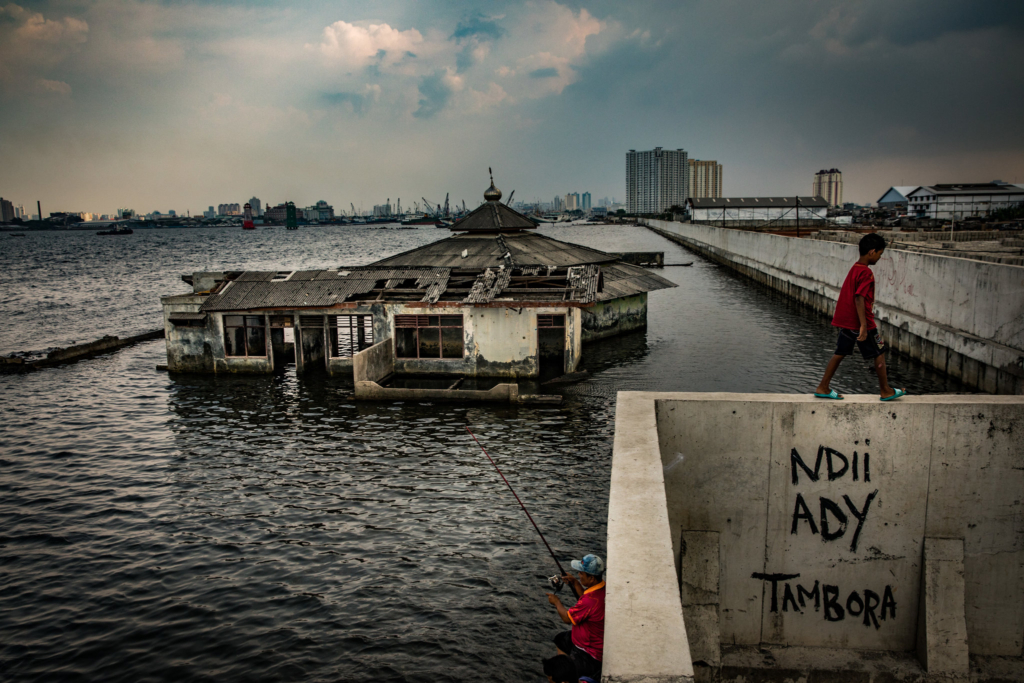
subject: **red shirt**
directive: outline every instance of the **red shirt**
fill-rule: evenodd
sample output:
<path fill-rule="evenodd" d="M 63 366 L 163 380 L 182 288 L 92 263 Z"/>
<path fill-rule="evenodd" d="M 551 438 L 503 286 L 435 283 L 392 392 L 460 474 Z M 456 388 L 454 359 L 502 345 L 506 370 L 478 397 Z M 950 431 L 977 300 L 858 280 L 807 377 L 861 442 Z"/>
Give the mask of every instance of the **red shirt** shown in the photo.
<path fill-rule="evenodd" d="M 875 296 L 875 280 L 870 267 L 856 262 L 849 272 L 842 286 L 837 302 L 834 317 L 832 322 L 833 326 L 850 330 L 860 330 L 860 323 L 855 304 L 855 296 L 862 296 L 865 300 L 867 326 L 868 330 L 877 328 L 873 313 L 873 304 Z"/>
<path fill-rule="evenodd" d="M 571 639 L 573 643 L 598 661 L 602 661 L 603 647 L 605 600 L 605 583 L 601 582 L 587 589 L 572 608 L 567 610 L 571 622 L 573 626 L 571 630 Z"/>

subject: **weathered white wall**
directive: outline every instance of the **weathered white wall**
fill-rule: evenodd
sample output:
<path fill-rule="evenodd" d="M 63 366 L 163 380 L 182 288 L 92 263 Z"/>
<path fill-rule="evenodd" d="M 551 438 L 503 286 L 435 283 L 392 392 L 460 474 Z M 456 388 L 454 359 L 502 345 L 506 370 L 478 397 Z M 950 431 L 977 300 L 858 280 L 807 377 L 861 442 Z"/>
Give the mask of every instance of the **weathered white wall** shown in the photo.
<path fill-rule="evenodd" d="M 657 415 L 658 458 L 662 465 L 664 491 L 649 483 L 649 496 L 664 496 L 677 566 L 683 531 L 717 532 L 720 540 L 720 631 L 723 644 L 774 644 L 872 650 L 912 650 L 916 647 L 923 544 L 926 537 L 964 539 L 966 637 L 971 654 L 1021 656 L 1024 643 L 1024 398 L 981 396 L 925 396 L 884 403 L 871 396 L 850 396 L 843 402 L 825 402 L 808 396 L 739 394 L 649 394 L 620 392 L 618 411 L 636 403 Z M 609 514 L 609 556 L 645 552 L 636 546 L 652 541 L 631 527 L 626 534 Z M 642 428 L 642 419 L 636 416 L 628 423 L 618 420 L 612 479 L 618 468 L 631 466 L 620 454 L 620 429 Z M 793 451 L 814 473 L 819 448 L 834 449 L 823 453 L 816 480 L 793 460 Z M 811 592 L 817 583 L 819 604 L 805 595 L 801 606 L 798 585 Z M 754 576 L 779 575 L 773 607 L 772 581 Z M 609 509 L 618 507 L 614 486 Z M 617 586 L 609 585 L 609 603 Z"/>
<path fill-rule="evenodd" d="M 1024 393 L 1024 267 L 890 249 L 873 269 L 876 281 L 875 313 L 883 333 L 900 350 L 957 377 L 969 385 L 994 393 Z M 651 220 L 646 223 L 666 235 L 673 235 L 744 272 L 765 282 L 823 310 L 833 308 L 840 288 L 852 264 L 859 258 L 858 246 L 701 225 Z M 907 340 L 899 339 L 901 330 L 910 333 Z"/>
<path fill-rule="evenodd" d="M 580 337 L 582 329 L 579 310 L 575 308 L 535 307 L 512 308 L 500 307 L 429 307 L 388 304 L 393 337 L 394 316 L 406 314 L 425 315 L 462 315 L 464 328 L 464 355 L 462 359 L 413 359 L 395 358 L 395 370 L 400 373 L 447 373 L 486 376 L 513 377 L 529 377 L 539 375 L 537 320 L 539 314 L 566 314 L 566 371 L 574 370 L 579 361 L 581 349 Z"/>
<path fill-rule="evenodd" d="M 164 314 L 165 334 L 169 372 L 208 372 L 219 373 L 264 374 L 273 372 L 273 357 L 270 351 L 270 338 L 268 326 L 266 352 L 263 357 L 225 358 L 223 318 L 222 314 L 210 313 L 207 317 L 206 326 L 201 328 L 179 327 L 169 323 L 169 316 L 176 312 L 198 312 L 205 298 L 194 295 L 180 295 L 161 298 Z M 261 313 L 255 313 L 263 318 L 266 327 L 266 316 Z"/>

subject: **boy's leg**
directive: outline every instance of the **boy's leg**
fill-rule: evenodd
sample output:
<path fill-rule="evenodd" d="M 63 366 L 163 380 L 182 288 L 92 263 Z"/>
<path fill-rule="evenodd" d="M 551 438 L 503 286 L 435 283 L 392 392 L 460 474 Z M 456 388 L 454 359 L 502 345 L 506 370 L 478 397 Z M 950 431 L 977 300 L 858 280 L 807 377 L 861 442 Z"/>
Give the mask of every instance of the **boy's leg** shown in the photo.
<path fill-rule="evenodd" d="M 874 358 L 874 368 L 879 380 L 880 394 L 883 398 L 891 396 L 896 392 L 889 386 L 887 379 L 887 371 L 885 359 L 885 354 L 880 354 Z"/>
<path fill-rule="evenodd" d="M 831 391 L 830 386 L 831 380 L 845 356 L 841 355 L 833 355 L 827 366 L 823 377 L 816 390 L 816 393 L 827 394 Z"/>

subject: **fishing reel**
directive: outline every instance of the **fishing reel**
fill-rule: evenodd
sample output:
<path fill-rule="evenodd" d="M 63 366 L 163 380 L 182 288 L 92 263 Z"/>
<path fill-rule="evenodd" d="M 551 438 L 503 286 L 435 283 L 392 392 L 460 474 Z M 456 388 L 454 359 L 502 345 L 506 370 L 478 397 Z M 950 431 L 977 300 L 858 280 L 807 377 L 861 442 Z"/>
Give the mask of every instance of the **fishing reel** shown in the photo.
<path fill-rule="evenodd" d="M 548 578 L 548 581 L 553 591 L 557 594 L 563 588 L 565 584 L 559 575 L 555 575 Z"/>

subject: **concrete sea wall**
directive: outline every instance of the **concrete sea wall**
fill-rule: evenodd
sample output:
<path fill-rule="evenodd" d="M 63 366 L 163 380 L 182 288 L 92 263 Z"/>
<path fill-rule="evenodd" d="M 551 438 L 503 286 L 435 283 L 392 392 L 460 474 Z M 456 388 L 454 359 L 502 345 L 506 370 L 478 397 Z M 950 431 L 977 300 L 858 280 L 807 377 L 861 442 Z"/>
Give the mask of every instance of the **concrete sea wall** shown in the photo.
<path fill-rule="evenodd" d="M 896 350 L 963 381 L 967 386 L 991 393 L 1024 394 L 1024 267 L 890 249 L 874 268 L 876 283 L 875 316 L 884 339 Z M 851 265 L 859 256 L 856 245 L 648 219 L 643 223 L 659 234 L 831 316 L 839 290 Z"/>
<path fill-rule="evenodd" d="M 843 403 L 791 395 L 619 392 L 609 505 L 605 675 L 619 681 L 671 675 L 682 681 L 692 674 L 691 661 L 723 671 L 741 664 L 734 650 L 774 648 L 822 655 L 805 659 L 807 669 L 864 669 L 888 658 L 916 654 L 917 675 L 967 677 L 969 661 L 984 669 L 989 658 L 1014 658 L 1017 675 L 1024 675 L 1024 464 L 1024 398 L 1005 396 L 925 396 L 881 404 L 875 396 L 849 396 Z"/>

